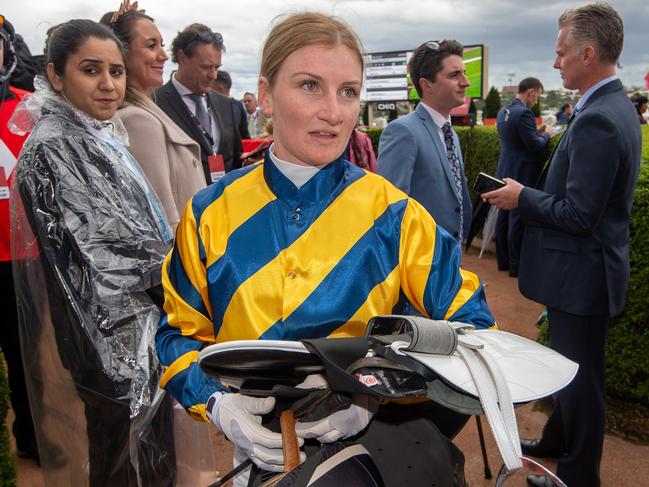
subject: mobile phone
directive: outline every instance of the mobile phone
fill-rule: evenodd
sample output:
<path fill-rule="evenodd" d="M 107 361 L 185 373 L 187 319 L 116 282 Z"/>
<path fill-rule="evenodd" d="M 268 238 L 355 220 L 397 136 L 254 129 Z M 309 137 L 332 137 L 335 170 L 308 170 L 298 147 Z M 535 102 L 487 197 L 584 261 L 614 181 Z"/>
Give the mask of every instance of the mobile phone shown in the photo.
<path fill-rule="evenodd" d="M 476 177 L 473 188 L 476 193 L 481 194 L 496 190 L 501 188 L 507 185 L 501 180 L 482 172 L 480 172 Z"/>

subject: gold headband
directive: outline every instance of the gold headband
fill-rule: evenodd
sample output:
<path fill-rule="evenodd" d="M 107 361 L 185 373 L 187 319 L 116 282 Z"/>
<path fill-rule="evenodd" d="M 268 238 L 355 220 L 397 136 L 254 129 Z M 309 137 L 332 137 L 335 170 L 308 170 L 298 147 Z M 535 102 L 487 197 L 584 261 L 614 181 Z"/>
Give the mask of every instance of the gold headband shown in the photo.
<path fill-rule="evenodd" d="M 131 4 L 129 0 L 123 0 L 118 10 L 114 12 L 111 18 L 111 24 L 114 24 L 121 16 L 127 12 L 132 10 L 136 11 L 140 13 L 145 13 L 145 9 L 138 9 L 138 2 L 136 1 Z"/>

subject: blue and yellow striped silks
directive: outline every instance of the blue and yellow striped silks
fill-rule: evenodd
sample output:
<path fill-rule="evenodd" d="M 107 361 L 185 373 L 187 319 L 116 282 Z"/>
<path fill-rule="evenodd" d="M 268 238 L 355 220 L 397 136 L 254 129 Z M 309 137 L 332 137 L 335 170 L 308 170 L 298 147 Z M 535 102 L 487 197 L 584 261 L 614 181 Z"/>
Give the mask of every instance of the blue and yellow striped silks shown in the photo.
<path fill-rule="evenodd" d="M 460 247 L 421 206 L 381 177 L 339 160 L 327 165 L 299 190 L 269 161 L 265 164 L 251 166 L 227 174 L 223 179 L 198 193 L 188 204 L 178 227 L 175 246 L 163 265 L 164 312 L 156 340 L 159 356 L 166 370 L 160 383 L 197 418 L 204 417 L 204 404 L 211 393 L 224 387 L 204 374 L 195 363 L 199 349 L 210 343 L 239 339 L 299 339 L 332 336 L 339 337 L 362 335 L 369 317 L 399 311 L 404 297 L 426 316 L 468 322 L 480 327 L 494 326 L 480 282 L 474 274 L 460 270 Z"/>

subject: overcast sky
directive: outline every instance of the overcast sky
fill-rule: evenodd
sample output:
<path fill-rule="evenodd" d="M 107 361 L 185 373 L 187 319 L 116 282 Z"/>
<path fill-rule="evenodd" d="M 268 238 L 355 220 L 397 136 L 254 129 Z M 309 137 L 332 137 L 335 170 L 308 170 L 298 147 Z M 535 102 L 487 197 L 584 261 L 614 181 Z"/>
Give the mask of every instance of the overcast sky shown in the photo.
<path fill-rule="evenodd" d="M 487 44 L 489 48 L 489 84 L 499 88 L 508 83 L 511 72 L 515 83 L 526 76 L 535 76 L 541 79 L 547 89 L 560 88 L 560 77 L 552 67 L 557 29 L 557 19 L 566 8 L 578 6 L 585 2 L 555 1 L 503 0 L 312 0 L 299 2 L 290 0 L 235 0 L 226 2 L 214 0 L 140 0 L 140 7 L 155 19 L 168 47 L 177 31 L 194 22 L 201 22 L 222 33 L 227 51 L 223 57 L 223 68 L 231 74 L 234 82 L 232 94 L 237 97 L 247 90 L 255 91 L 262 43 L 275 17 L 288 12 L 311 10 L 338 15 L 352 25 L 359 35 L 367 52 L 374 52 L 411 49 L 426 40 L 453 38 L 465 44 Z M 41 53 L 47 27 L 72 18 L 89 18 L 98 20 L 104 12 L 118 8 L 119 0 L 11 0 L 3 3 L 2 12 L 14 25 L 17 32 L 23 36 L 34 53 Z M 619 11 L 625 24 L 625 47 L 622 54 L 620 76 L 627 86 L 644 86 L 644 76 L 649 70 L 649 0 L 611 0 L 611 4 Z M 173 69 L 173 64 L 168 60 L 167 73 Z"/>

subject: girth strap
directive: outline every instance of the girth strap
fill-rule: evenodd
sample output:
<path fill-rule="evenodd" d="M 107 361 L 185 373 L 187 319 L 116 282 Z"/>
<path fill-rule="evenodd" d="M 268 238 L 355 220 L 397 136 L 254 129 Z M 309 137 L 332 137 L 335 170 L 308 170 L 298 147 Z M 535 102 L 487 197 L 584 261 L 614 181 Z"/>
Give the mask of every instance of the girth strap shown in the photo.
<path fill-rule="evenodd" d="M 368 325 L 368 334 L 373 335 L 373 331 L 389 332 L 391 327 L 398 334 L 377 336 L 371 336 L 377 344 L 373 348 L 376 353 L 405 366 L 420 374 L 429 382 L 440 377 L 408 352 L 416 352 L 435 355 L 453 355 L 456 351 L 464 361 L 476 386 L 481 406 L 487 418 L 505 465 L 509 471 L 520 470 L 522 466 L 520 444 L 513 404 L 510 392 L 499 365 L 485 348 L 478 335 L 469 332 L 474 328 L 470 325 L 410 316 L 383 316 L 372 319 Z"/>

